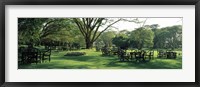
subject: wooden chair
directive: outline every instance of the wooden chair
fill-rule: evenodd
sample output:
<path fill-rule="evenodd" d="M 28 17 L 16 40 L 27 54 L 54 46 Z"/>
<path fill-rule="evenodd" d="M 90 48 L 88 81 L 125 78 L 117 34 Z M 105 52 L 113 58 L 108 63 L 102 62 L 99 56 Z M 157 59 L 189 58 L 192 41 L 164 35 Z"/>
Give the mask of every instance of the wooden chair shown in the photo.
<path fill-rule="evenodd" d="M 41 61 L 41 58 L 39 56 L 39 50 L 35 48 L 28 48 L 22 52 L 22 64 L 27 64 L 36 63 L 36 64 Z"/>
<path fill-rule="evenodd" d="M 149 59 L 154 59 L 154 51 L 150 51 L 149 57 L 151 58 Z"/>
<path fill-rule="evenodd" d="M 145 57 L 147 61 L 150 61 L 152 58 L 153 60 L 154 55 L 154 51 L 148 51 L 147 53 L 146 51 Z M 147 59 L 148 57 L 148 60 Z"/>
<path fill-rule="evenodd" d="M 18 50 L 18 63 L 20 64 L 24 64 L 23 56 L 22 56 L 25 49 L 25 47 L 19 47 Z"/>
<path fill-rule="evenodd" d="M 42 56 L 42 62 L 43 62 L 48 59 L 50 63 L 51 59 L 51 47 L 49 47 L 51 46 L 47 47 L 45 51 L 43 51 Z"/>
<path fill-rule="evenodd" d="M 145 62 L 145 56 L 146 52 L 144 51 L 137 51 L 139 52 L 135 52 L 135 57 L 137 63 L 137 61 L 140 62 Z"/>
<path fill-rule="evenodd" d="M 104 47 L 100 50 L 102 51 L 102 55 L 106 55 L 107 56 L 111 55 L 111 51 L 109 47 Z"/>
<path fill-rule="evenodd" d="M 129 61 L 130 57 L 130 55 L 126 53 L 126 51 L 122 49 L 119 49 L 117 54 L 118 54 L 119 61 L 124 62 L 125 61 Z"/>
<path fill-rule="evenodd" d="M 166 58 L 167 54 L 166 56 L 167 52 L 165 52 L 161 50 L 162 51 L 158 51 L 158 58 Z"/>
<path fill-rule="evenodd" d="M 170 51 L 168 52 L 167 53 L 167 58 L 170 59 L 176 59 L 177 56 L 176 55 L 177 53 L 176 52 L 172 52 L 172 50 L 170 53 Z"/>
<path fill-rule="evenodd" d="M 137 52 L 130 52 L 130 59 L 133 60 L 135 59 L 135 53 Z"/>
<path fill-rule="evenodd" d="M 32 59 L 30 59 L 31 61 L 31 63 L 36 63 L 36 65 L 39 61 L 40 63 L 41 58 L 40 60 L 39 54 L 39 50 L 35 48 L 34 47 L 30 53 L 30 56 L 32 57 L 28 57 Z"/>

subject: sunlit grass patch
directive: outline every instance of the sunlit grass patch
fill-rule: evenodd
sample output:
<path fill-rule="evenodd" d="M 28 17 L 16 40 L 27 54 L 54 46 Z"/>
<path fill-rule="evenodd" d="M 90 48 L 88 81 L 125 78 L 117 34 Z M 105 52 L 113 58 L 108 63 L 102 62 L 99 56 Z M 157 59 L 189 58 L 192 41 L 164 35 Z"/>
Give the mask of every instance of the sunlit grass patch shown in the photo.
<path fill-rule="evenodd" d="M 90 50 L 83 49 L 85 50 L 69 51 L 65 51 L 55 52 L 53 51 L 51 56 L 51 60 L 50 62 L 46 61 L 44 63 L 40 63 L 36 64 L 34 63 L 27 65 L 19 65 L 19 69 L 181 69 L 182 67 L 182 58 L 181 56 L 177 56 L 179 57 L 175 59 L 169 59 L 157 58 L 157 52 L 153 53 L 155 58 L 149 62 L 142 63 L 138 63 L 134 61 L 124 62 L 119 62 L 119 60 L 117 56 L 102 56 L 102 54 L 101 52 L 97 52 L 93 49 L 88 49 Z M 86 54 L 87 55 L 77 56 L 63 56 L 68 52 L 85 52 Z"/>

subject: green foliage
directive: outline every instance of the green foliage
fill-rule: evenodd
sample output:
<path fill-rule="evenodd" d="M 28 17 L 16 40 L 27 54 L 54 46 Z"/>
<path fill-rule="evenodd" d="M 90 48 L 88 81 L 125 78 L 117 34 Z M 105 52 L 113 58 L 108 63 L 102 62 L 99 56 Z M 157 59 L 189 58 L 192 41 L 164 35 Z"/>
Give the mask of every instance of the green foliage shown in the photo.
<path fill-rule="evenodd" d="M 176 26 L 167 27 L 155 30 L 154 32 L 155 32 L 154 44 L 154 48 L 171 48 L 169 49 L 181 48 L 182 44 L 182 27 L 180 25 L 176 25 Z"/>
<path fill-rule="evenodd" d="M 86 49 L 91 49 L 93 47 L 93 43 L 99 38 L 101 34 L 114 24 L 120 21 L 120 19 L 116 20 L 114 20 L 111 18 L 72 18 L 73 22 L 76 23 L 77 26 L 83 36 L 85 40 Z M 104 29 L 100 31 L 99 28 L 101 27 Z M 103 26 L 105 27 L 102 27 Z"/>
<path fill-rule="evenodd" d="M 19 43 L 23 44 L 28 43 L 33 43 L 38 41 L 39 40 L 39 36 L 40 30 L 42 27 L 43 23 L 47 20 L 49 19 L 43 18 L 45 19 L 35 18 L 19 18 L 18 21 L 18 33 Z"/>
<path fill-rule="evenodd" d="M 80 47 L 92 48 L 93 42 L 95 42 L 96 46 L 102 46 L 106 45 L 106 46 L 110 47 L 114 44 L 119 47 L 126 49 L 129 47 L 138 48 L 136 49 L 149 48 L 168 48 L 172 49 L 181 48 L 182 44 L 182 27 L 181 25 L 171 26 L 159 29 L 159 25 L 158 24 L 146 25 L 142 21 L 141 23 L 138 19 L 132 20 L 123 20 L 119 18 L 119 20 L 111 18 L 19 18 L 18 21 L 18 39 L 19 37 L 18 43 L 22 45 L 23 44 L 32 44 L 39 45 L 47 43 L 52 43 L 57 45 L 61 44 L 66 45 L 73 45 L 73 43 L 79 43 Z M 139 24 L 143 23 L 143 26 L 132 31 L 124 30 L 122 30 L 117 33 L 114 31 L 105 31 L 109 28 L 114 24 L 118 22 L 119 21 L 131 21 L 137 24 L 138 22 Z M 100 31 L 100 26 L 103 30 Z"/>
<path fill-rule="evenodd" d="M 119 30 L 118 36 L 121 36 L 126 38 L 130 37 L 130 33 L 132 33 L 127 30 L 121 30 L 120 32 Z"/>
<path fill-rule="evenodd" d="M 53 42 L 66 43 L 72 43 L 83 42 L 83 39 L 81 34 L 76 25 L 70 20 L 72 19 L 64 18 L 19 18 L 18 25 L 19 29 L 18 31 L 19 43 L 22 44 L 29 44 L 27 43 L 39 44 L 43 43 L 44 44 L 49 44 Z"/>
<path fill-rule="evenodd" d="M 116 36 L 116 32 L 114 31 L 109 31 L 102 33 L 102 34 L 97 40 L 96 42 L 95 40 L 96 46 L 104 46 L 111 47 L 112 45 L 112 39 Z"/>
<path fill-rule="evenodd" d="M 62 19 L 54 19 L 50 20 L 46 23 L 45 23 L 44 27 L 41 31 L 40 38 L 45 41 L 46 40 L 54 41 L 67 42 L 74 42 L 74 36 L 79 34 L 76 33 L 79 32 L 75 26 L 75 24 L 70 21 L 72 20 L 68 19 L 64 19 L 60 18 Z"/>
<path fill-rule="evenodd" d="M 50 43 L 54 45 L 54 47 L 58 46 L 65 49 L 74 49 L 72 48 L 80 49 L 80 47 L 92 48 L 93 42 L 95 42 L 97 46 L 101 46 L 105 45 L 110 48 L 113 44 L 122 49 L 127 49 L 131 47 L 139 49 L 146 48 L 148 49 L 153 47 L 157 49 L 165 49 L 169 48 L 175 50 L 173 49 L 177 49 L 181 54 L 182 40 L 182 26 L 180 25 L 166 27 L 160 29 L 158 24 L 149 25 L 145 25 L 146 20 L 142 22 L 137 19 L 133 20 L 124 20 L 127 21 L 133 21 L 134 23 L 142 25 L 141 22 L 144 25 L 132 31 L 124 30 L 120 31 L 117 33 L 113 31 L 105 31 L 120 20 L 114 20 L 111 18 L 18 18 L 18 29 L 19 47 L 22 45 L 31 43 L 34 44 Z M 109 57 L 101 56 L 102 52 L 96 52 L 92 49 L 87 49 L 85 50 L 77 50 L 77 52 L 72 52 L 67 53 L 67 51 L 57 51 L 51 50 L 53 51 L 52 56 L 52 61 L 47 63 L 38 64 L 38 65 L 34 64 L 26 65 L 20 65 L 19 68 L 27 68 L 46 69 L 50 68 L 59 69 L 57 68 L 65 69 L 65 68 L 69 69 L 73 68 L 74 69 L 80 69 L 84 68 L 91 69 L 103 69 L 107 68 L 112 69 L 134 68 L 145 69 L 145 68 L 152 69 L 156 68 L 163 69 L 168 68 L 178 69 L 182 68 L 181 55 L 176 59 L 172 60 L 158 59 L 152 61 L 144 64 L 139 64 L 132 62 L 118 62 L 117 56 L 111 56 Z M 66 53 L 73 56 L 64 56 Z M 104 29 L 100 31 L 100 27 Z"/>
<path fill-rule="evenodd" d="M 153 46 L 153 43 L 154 33 L 151 29 L 139 28 L 131 32 L 130 38 L 131 44 L 131 46 L 138 49 L 143 49 L 141 48 L 145 47 L 149 48 Z"/>
<path fill-rule="evenodd" d="M 121 48 L 122 49 L 127 49 L 129 46 L 130 42 L 128 37 L 118 36 L 116 37 L 114 37 L 112 41 L 112 43 L 116 45 L 116 46 Z"/>

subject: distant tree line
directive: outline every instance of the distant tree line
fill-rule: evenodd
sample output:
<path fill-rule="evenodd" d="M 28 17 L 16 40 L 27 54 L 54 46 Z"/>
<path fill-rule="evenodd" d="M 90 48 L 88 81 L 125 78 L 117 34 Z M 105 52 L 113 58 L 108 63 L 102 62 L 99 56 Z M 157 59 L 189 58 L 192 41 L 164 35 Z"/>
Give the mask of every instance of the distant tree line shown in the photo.
<path fill-rule="evenodd" d="M 102 43 L 102 45 L 110 46 L 114 45 L 123 49 L 133 48 L 141 50 L 142 48 L 157 49 L 168 49 L 172 50 L 178 48 L 182 48 L 182 27 L 181 25 L 167 26 L 169 27 L 159 28 L 158 29 L 159 25 L 155 24 L 152 25 L 147 25 L 143 27 L 138 28 L 132 31 L 124 30 L 121 31 L 117 33 L 117 32 L 112 31 L 104 32 L 104 36 L 100 37 L 97 43 L 103 42 Z M 105 35 L 108 34 L 107 36 Z"/>

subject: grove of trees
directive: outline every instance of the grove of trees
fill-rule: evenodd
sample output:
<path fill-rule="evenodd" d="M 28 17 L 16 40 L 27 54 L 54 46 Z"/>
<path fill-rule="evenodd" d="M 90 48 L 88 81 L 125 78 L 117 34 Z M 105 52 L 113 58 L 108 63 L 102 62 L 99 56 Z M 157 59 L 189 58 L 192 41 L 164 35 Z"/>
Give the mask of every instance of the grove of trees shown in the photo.
<path fill-rule="evenodd" d="M 44 45 L 66 46 L 71 47 L 71 46 L 82 47 L 87 49 L 91 49 L 94 45 L 100 47 L 105 46 L 110 47 L 114 46 L 119 47 L 123 49 L 133 48 L 140 49 L 144 48 L 159 49 L 159 48 L 164 49 L 168 48 L 171 49 L 181 48 L 182 46 L 182 26 L 180 25 L 169 26 L 167 27 L 161 28 L 160 29 L 158 24 L 149 25 L 145 25 L 146 20 L 142 22 L 141 22 L 136 19 L 127 20 L 120 18 L 19 18 L 18 21 L 18 41 L 19 45 L 23 44 Z M 111 30 L 109 29 L 114 29 L 113 25 L 119 22 L 119 21 L 123 21 L 137 23 L 143 25 L 131 31 L 125 30 L 117 31 Z"/>
<path fill-rule="evenodd" d="M 113 45 L 114 43 L 117 47 L 124 48 L 135 48 L 141 50 L 142 48 L 157 49 L 167 49 L 172 50 L 178 48 L 182 48 L 182 26 L 180 25 L 176 25 L 172 26 L 161 28 L 158 29 L 158 28 L 154 30 L 154 28 L 146 27 L 141 27 L 127 33 L 130 33 L 128 34 L 114 37 L 112 41 L 113 41 Z"/>

